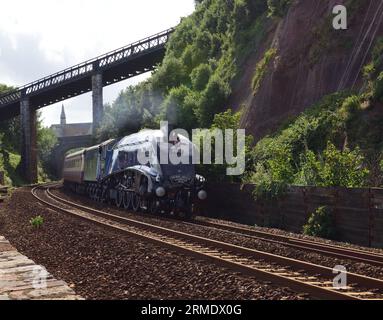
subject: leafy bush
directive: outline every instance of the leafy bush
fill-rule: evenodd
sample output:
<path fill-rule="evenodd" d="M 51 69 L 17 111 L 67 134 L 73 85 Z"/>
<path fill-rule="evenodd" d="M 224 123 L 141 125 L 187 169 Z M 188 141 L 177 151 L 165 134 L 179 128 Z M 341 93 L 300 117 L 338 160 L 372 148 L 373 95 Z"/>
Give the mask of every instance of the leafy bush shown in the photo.
<path fill-rule="evenodd" d="M 368 169 L 364 167 L 364 158 L 359 149 L 359 147 L 352 151 L 347 148 L 342 151 L 338 150 L 331 142 L 329 142 L 321 157 L 316 157 L 312 151 L 307 151 L 299 171 L 296 176 L 294 183 L 300 185 L 310 185 L 326 187 L 337 186 L 352 188 L 357 187 L 364 187 L 367 183 L 367 178 L 369 173 Z"/>
<path fill-rule="evenodd" d="M 252 157 L 256 161 L 255 172 L 250 175 L 247 182 L 255 183 L 255 188 L 254 195 L 256 199 L 271 200 L 275 199 L 283 195 L 286 189 L 287 185 L 292 183 L 293 181 L 295 169 L 293 164 L 291 147 L 289 145 L 281 143 L 270 138 L 266 138 L 265 140 L 260 142 L 255 148 L 255 152 L 253 152 Z"/>
<path fill-rule="evenodd" d="M 276 16 L 280 17 L 284 16 L 291 2 L 291 0 L 267 0 L 268 7 L 268 11 L 270 16 Z"/>
<path fill-rule="evenodd" d="M 194 89 L 198 91 L 201 91 L 205 89 L 207 84 L 208 84 L 212 71 L 211 66 L 207 64 L 201 64 L 191 72 L 191 81 Z"/>
<path fill-rule="evenodd" d="M 381 72 L 377 78 L 374 84 L 374 91 L 373 95 L 374 99 L 382 103 L 383 103 L 383 72 Z"/>
<path fill-rule="evenodd" d="M 368 169 L 363 167 L 364 158 L 359 149 L 359 147 L 352 151 L 347 148 L 343 151 L 339 151 L 331 142 L 324 152 L 324 160 L 322 165 L 320 174 L 323 186 L 340 186 L 352 188 L 355 187 L 364 187 L 369 171 Z"/>
<path fill-rule="evenodd" d="M 282 196 L 285 192 L 287 188 L 287 182 L 283 180 L 274 178 L 273 173 L 269 170 L 267 170 L 263 164 L 258 164 L 255 172 L 251 178 L 250 177 L 251 181 L 255 183 L 255 188 L 253 193 L 255 200 L 270 201 L 275 200 Z"/>
<path fill-rule="evenodd" d="M 230 92 L 229 86 L 221 79 L 214 75 L 210 80 L 206 88 L 203 92 L 201 98 L 196 114 L 199 121 L 200 126 L 206 128 L 211 125 L 215 115 L 221 110 Z"/>
<path fill-rule="evenodd" d="M 4 170 L 7 184 L 17 186 L 21 186 L 24 182 L 21 177 L 22 175 L 19 169 L 21 144 L 20 133 L 20 117 L 16 117 L 11 119 L 5 120 L 0 119 L 0 170 Z M 37 139 L 39 164 L 39 178 L 43 177 L 47 177 L 47 173 L 51 174 L 50 159 L 52 150 L 56 144 L 57 140 L 52 130 L 47 128 L 43 127 L 41 119 L 41 113 L 37 111 Z M 1 84 L 0 85 L 0 95 L 13 90 L 14 88 Z"/>
<path fill-rule="evenodd" d="M 43 225 L 44 221 L 43 217 L 39 215 L 40 216 L 33 217 L 35 218 L 30 219 L 30 223 L 33 227 L 38 229 L 39 228 Z"/>
<path fill-rule="evenodd" d="M 376 41 L 376 45 L 372 51 L 372 59 L 369 64 L 364 67 L 364 76 L 367 81 L 367 89 L 365 95 L 368 98 L 372 98 L 373 100 L 383 102 L 383 72 L 381 71 L 383 68 L 383 38 L 381 37 Z"/>
<path fill-rule="evenodd" d="M 155 83 L 157 88 L 162 90 L 164 93 L 168 93 L 171 88 L 177 87 L 186 82 L 187 78 L 186 71 L 184 67 L 184 63 L 178 59 L 173 56 L 171 56 L 164 60 L 161 68 L 160 68 L 154 73 L 152 81 Z"/>
<path fill-rule="evenodd" d="M 335 235 L 334 221 L 332 212 L 328 206 L 324 206 L 318 208 L 309 218 L 307 224 L 303 226 L 303 232 L 305 235 L 325 238 L 329 239 L 333 239 Z"/>
<path fill-rule="evenodd" d="M 253 77 L 252 84 L 254 94 L 258 91 L 260 84 L 265 75 L 269 64 L 275 56 L 277 52 L 275 48 L 272 48 L 267 51 L 262 59 L 257 63 L 255 72 Z"/>
<path fill-rule="evenodd" d="M 351 96 L 346 98 L 343 103 L 339 111 L 340 116 L 344 121 L 348 121 L 352 119 L 357 113 L 357 112 L 361 110 L 361 100 L 359 96 L 353 95 Z"/>
<path fill-rule="evenodd" d="M 54 132 L 49 128 L 44 128 L 40 122 L 38 124 L 37 138 L 39 163 L 40 163 L 39 170 L 39 175 L 42 179 L 42 182 L 48 180 L 49 176 L 52 177 L 54 171 L 52 165 L 52 152 L 54 148 L 57 144 L 58 140 Z"/>
<path fill-rule="evenodd" d="M 216 114 L 214 117 L 213 123 L 209 130 L 211 136 L 214 137 L 214 131 L 217 129 L 223 130 L 228 129 L 232 129 L 234 134 L 233 138 L 234 142 L 233 148 L 234 156 L 238 155 L 234 153 L 237 151 L 237 135 L 236 130 L 239 129 L 239 125 L 241 117 L 241 112 L 233 113 L 230 109 L 222 113 Z M 223 164 L 204 165 L 202 164 L 198 166 L 198 171 L 210 181 L 218 181 L 241 182 L 241 177 L 237 176 L 227 176 L 226 171 L 227 169 L 232 167 L 232 165 L 228 163 L 223 158 Z M 251 136 L 246 136 L 245 145 L 245 158 L 249 158 L 249 154 L 253 142 Z M 215 149 L 216 141 L 212 137 L 211 141 L 212 159 L 212 163 L 216 162 L 215 161 Z M 201 134 L 200 136 L 193 136 L 193 139 L 200 139 L 200 142 L 208 137 Z M 223 151 L 225 155 L 225 144 Z M 203 146 L 201 143 L 201 151 Z"/>
<path fill-rule="evenodd" d="M 162 109 L 162 113 L 161 117 L 166 119 L 171 124 L 178 128 L 181 127 L 186 130 L 192 130 L 195 126 L 197 120 L 195 112 L 198 106 L 199 96 L 185 86 L 181 86 L 176 88 L 171 89 L 168 96 L 165 99 L 161 107 Z"/>
<path fill-rule="evenodd" d="M 352 188 L 372 185 L 379 186 L 382 180 L 378 176 L 383 174 L 378 165 L 379 160 L 375 160 L 374 150 L 379 150 L 383 144 L 383 136 L 375 128 L 379 128 L 379 123 L 383 123 L 383 117 L 373 117 L 374 125 L 363 115 L 369 111 L 361 108 L 363 97 L 338 93 L 324 98 L 318 103 L 281 127 L 281 129 L 272 136 L 267 136 L 258 142 L 251 153 L 249 171 L 242 182 L 255 184 L 256 189 L 254 194 L 256 198 L 265 198 L 274 199 L 282 194 L 287 185 L 313 186 L 320 186 L 324 187 L 339 186 Z"/>

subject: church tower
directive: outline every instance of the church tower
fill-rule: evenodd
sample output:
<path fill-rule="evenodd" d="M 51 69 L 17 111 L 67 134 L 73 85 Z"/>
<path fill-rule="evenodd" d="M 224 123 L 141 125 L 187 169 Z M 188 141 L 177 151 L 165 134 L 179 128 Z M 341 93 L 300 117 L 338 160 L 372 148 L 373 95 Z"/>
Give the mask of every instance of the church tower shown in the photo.
<path fill-rule="evenodd" d="M 63 125 L 61 126 L 66 125 L 66 116 L 65 112 L 64 105 L 62 105 L 61 117 L 60 118 L 60 124 Z"/>

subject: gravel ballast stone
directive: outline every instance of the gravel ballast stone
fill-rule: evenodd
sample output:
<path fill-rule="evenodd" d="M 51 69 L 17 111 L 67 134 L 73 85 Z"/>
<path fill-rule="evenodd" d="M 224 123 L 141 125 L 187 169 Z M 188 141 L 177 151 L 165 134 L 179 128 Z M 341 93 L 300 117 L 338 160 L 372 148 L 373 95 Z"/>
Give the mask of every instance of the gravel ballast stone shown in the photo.
<path fill-rule="evenodd" d="M 160 247 L 131 238 L 70 216 L 47 209 L 33 198 L 29 188 L 22 188 L 14 192 L 10 198 L 0 206 L 0 234 L 4 235 L 20 252 L 42 265 L 57 278 L 66 281 L 75 292 L 88 299 L 253 299 L 307 299 L 304 294 L 299 295 L 286 288 L 282 288 L 234 273 L 203 261 L 196 260 Z M 45 219 L 41 228 L 35 229 L 29 223 L 30 219 L 39 215 Z"/>
<path fill-rule="evenodd" d="M 305 250 L 301 250 L 261 240 L 254 239 L 244 235 L 243 236 L 228 231 L 211 228 L 199 225 L 186 224 L 182 221 L 173 219 L 167 219 L 159 216 L 155 217 L 143 214 L 137 214 L 119 209 L 112 206 L 96 202 L 83 196 L 77 195 L 59 188 L 53 192 L 63 198 L 87 206 L 125 217 L 136 220 L 141 221 L 184 232 L 208 238 L 262 251 L 290 258 L 304 261 L 325 266 L 331 268 L 340 265 L 344 266 L 348 272 L 356 273 L 367 276 L 383 279 L 383 268 L 349 259 L 345 259 L 333 257 Z M 250 229 L 269 232 L 287 236 L 292 236 L 309 240 L 341 246 L 347 248 L 351 247 L 345 244 L 334 241 L 327 240 L 293 234 L 281 230 L 260 228 L 261 227 L 250 227 L 220 220 L 214 220 L 220 223 L 244 227 Z M 382 250 L 351 246 L 355 248 L 372 252 L 382 253 Z"/>

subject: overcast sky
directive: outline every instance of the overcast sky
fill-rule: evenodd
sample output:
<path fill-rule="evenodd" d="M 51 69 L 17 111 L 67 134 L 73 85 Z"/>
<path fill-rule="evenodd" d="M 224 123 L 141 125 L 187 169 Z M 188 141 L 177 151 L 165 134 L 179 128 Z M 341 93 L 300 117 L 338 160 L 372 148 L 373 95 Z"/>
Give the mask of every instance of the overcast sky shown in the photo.
<path fill-rule="evenodd" d="M 0 9 L 0 82 L 9 85 L 20 86 L 107 52 L 113 50 L 161 31 L 178 24 L 181 18 L 190 14 L 194 9 L 194 0 L 110 0 L 106 1 L 96 0 L 14 0 L 1 2 Z M 85 122 L 92 122 L 91 93 L 64 101 L 68 123 Z M 104 102 L 112 102 L 121 90 L 146 78 L 151 74 L 147 74 L 104 88 Z M 59 122 L 61 107 L 60 103 L 42 109 L 44 122 L 46 126 Z"/>

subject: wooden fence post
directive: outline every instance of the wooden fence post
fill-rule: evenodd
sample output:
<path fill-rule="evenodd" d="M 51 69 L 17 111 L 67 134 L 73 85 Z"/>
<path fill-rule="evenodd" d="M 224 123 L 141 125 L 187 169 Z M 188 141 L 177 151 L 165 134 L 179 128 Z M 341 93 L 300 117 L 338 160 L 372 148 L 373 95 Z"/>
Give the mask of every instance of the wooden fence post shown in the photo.
<path fill-rule="evenodd" d="M 302 193 L 303 197 L 303 201 L 304 209 L 305 220 L 308 221 L 310 212 L 309 214 L 307 195 L 307 189 L 308 188 L 304 187 L 300 189 Z"/>
<path fill-rule="evenodd" d="M 369 209 L 369 232 L 368 239 L 369 247 L 372 247 L 372 243 L 374 239 L 374 231 L 373 233 L 374 227 L 374 211 L 372 207 L 373 206 L 373 202 L 372 200 L 374 197 L 373 191 L 370 187 L 369 189 L 368 203 Z"/>
<path fill-rule="evenodd" d="M 333 208 L 334 219 L 335 229 L 337 229 L 338 225 L 338 204 L 340 199 L 339 198 L 339 189 L 338 187 L 334 187 L 333 186 L 332 191 L 334 197 Z"/>

